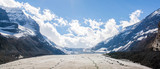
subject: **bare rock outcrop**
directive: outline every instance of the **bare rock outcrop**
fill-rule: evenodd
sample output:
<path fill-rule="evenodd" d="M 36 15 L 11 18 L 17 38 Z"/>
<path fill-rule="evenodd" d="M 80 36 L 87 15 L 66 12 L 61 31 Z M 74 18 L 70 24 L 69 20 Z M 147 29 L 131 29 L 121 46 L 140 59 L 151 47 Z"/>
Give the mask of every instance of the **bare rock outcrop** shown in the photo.
<path fill-rule="evenodd" d="M 153 46 L 152 44 L 153 50 L 154 51 L 160 51 L 160 23 L 159 21 L 158 28 L 158 33 L 155 40 L 154 41 Z"/>

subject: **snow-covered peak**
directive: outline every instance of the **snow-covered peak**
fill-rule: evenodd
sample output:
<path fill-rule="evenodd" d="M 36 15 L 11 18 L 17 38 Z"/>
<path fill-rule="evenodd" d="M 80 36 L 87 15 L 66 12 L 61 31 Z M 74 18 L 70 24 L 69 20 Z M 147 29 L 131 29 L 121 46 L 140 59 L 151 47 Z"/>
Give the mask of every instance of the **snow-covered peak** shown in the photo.
<path fill-rule="evenodd" d="M 26 27 L 31 29 L 34 30 L 38 30 L 39 28 L 40 27 L 36 28 L 34 27 L 37 26 L 38 26 L 36 22 L 34 22 L 36 21 L 32 19 L 32 18 L 25 15 L 21 8 L 16 8 L 4 7 L 0 6 L 0 8 L 4 9 L 6 12 L 9 18 L 10 22 L 19 23 L 17 24 L 24 26 L 22 25 L 27 25 Z M 31 27 L 27 26 L 30 25 Z"/>
<path fill-rule="evenodd" d="M 160 20 L 160 9 L 159 9 L 155 11 L 149 15 L 144 19 L 137 23 L 133 25 L 126 27 L 127 28 L 120 33 L 113 37 L 111 40 L 107 41 L 107 43 L 104 41 L 100 43 L 98 43 L 94 48 L 93 46 L 92 50 L 97 51 L 104 49 L 102 48 L 107 48 L 107 51 L 128 51 L 133 50 L 134 47 L 137 50 L 141 50 L 142 48 L 141 49 L 137 49 L 137 48 L 145 46 L 143 47 L 147 46 L 144 44 L 146 44 L 152 39 L 153 39 L 158 31 L 157 32 L 158 28 L 157 29 L 158 25 L 158 24 Z"/>
<path fill-rule="evenodd" d="M 160 7 L 159 9 L 155 11 L 150 15 L 149 14 L 149 18 L 153 17 L 154 16 L 160 16 Z"/>
<path fill-rule="evenodd" d="M 21 12 L 23 11 L 18 8 L 6 8 L 3 10 L 6 10 L 8 16 L 10 21 L 16 23 L 20 23 L 18 24 L 22 25 L 26 24 L 25 20 L 26 21 L 29 19 L 23 14 L 25 13 Z"/>
<path fill-rule="evenodd" d="M 157 10 L 153 12 L 155 13 L 152 13 L 152 15 L 160 14 L 160 9 Z"/>
<path fill-rule="evenodd" d="M 0 26 L 0 30 L 1 34 L 3 31 L 3 34 L 13 35 L 17 37 L 21 37 L 27 35 L 36 35 L 36 33 L 39 33 L 39 25 L 35 22 L 37 21 L 35 21 L 31 18 L 25 15 L 23 11 L 22 12 L 21 8 L 13 8 L 0 6 L 0 9 L 2 9 L 0 12 L 1 13 L 3 13 L 3 15 L 0 15 L 0 20 L 1 18 L 0 23 L 1 21 Z M 5 19 L 2 18 L 5 17 Z M 17 27 L 14 27 L 15 26 Z"/>

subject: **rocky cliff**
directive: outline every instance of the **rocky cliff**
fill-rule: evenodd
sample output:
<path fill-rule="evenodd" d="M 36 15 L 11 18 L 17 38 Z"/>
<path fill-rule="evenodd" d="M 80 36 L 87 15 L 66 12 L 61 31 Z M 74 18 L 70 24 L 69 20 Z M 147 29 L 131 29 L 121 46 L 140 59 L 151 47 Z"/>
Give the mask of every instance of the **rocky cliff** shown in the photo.
<path fill-rule="evenodd" d="M 44 55 L 51 55 L 55 54 L 57 55 L 61 54 L 65 54 L 64 52 L 59 49 L 58 50 L 55 46 L 56 44 L 48 42 L 48 39 L 43 36 L 40 32 L 39 26 L 36 22 L 36 21 L 29 17 L 25 15 L 21 9 L 19 8 L 14 8 L 2 7 L 1 5 L 0 10 L 0 64 L 3 63 L 11 61 L 22 58 L 32 57 Z"/>
<path fill-rule="evenodd" d="M 154 41 L 152 45 L 153 49 L 153 51 L 160 51 L 160 23 L 159 21 L 158 28 L 158 32 Z"/>

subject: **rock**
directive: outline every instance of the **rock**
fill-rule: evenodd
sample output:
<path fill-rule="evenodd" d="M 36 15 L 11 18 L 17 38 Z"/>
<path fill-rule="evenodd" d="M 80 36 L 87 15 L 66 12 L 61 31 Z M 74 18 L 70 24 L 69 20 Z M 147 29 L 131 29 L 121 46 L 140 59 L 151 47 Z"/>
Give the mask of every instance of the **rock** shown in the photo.
<path fill-rule="evenodd" d="M 153 46 L 152 44 L 153 50 L 154 51 L 160 51 L 160 23 L 159 21 L 158 28 L 158 33 L 155 40 L 154 41 Z"/>

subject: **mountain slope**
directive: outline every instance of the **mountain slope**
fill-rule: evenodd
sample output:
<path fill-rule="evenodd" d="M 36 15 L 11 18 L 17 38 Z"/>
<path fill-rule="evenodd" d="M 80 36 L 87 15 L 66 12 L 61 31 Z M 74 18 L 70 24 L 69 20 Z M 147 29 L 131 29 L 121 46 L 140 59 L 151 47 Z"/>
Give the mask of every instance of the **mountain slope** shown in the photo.
<path fill-rule="evenodd" d="M 107 51 L 111 52 L 112 51 L 128 51 L 132 50 L 136 51 L 144 49 L 151 49 L 151 47 L 145 45 L 150 45 L 147 43 L 149 43 L 154 40 L 154 39 L 156 36 L 156 35 L 158 28 L 158 23 L 160 20 L 160 9 L 159 9 L 155 11 L 148 16 L 144 19 L 138 23 L 134 25 L 128 27 L 131 29 L 128 29 L 122 32 L 115 36 L 109 41 L 107 43 L 103 42 L 101 42 L 91 49 L 93 50 L 94 50 L 94 51 L 102 48 L 106 48 L 107 50 Z M 137 49 L 133 49 L 134 46 L 135 48 L 135 46 L 139 47 Z"/>
<path fill-rule="evenodd" d="M 158 35 L 157 33 L 155 40 L 154 38 L 154 42 L 152 42 L 153 44 L 152 43 L 153 51 L 160 51 L 160 23 L 159 21 L 158 28 Z"/>
<path fill-rule="evenodd" d="M 115 51 L 115 49 L 111 50 L 111 53 L 107 53 L 106 55 L 112 57 L 112 58 L 121 59 L 127 59 L 131 61 L 139 63 L 143 65 L 148 66 L 154 69 L 159 69 L 160 67 L 160 43 L 159 45 L 160 41 L 160 9 L 158 9 L 148 16 L 146 18 L 136 25 L 133 26 L 137 26 L 129 31 L 132 32 L 126 35 L 122 35 L 124 36 L 120 38 L 123 40 L 121 41 L 125 43 L 124 46 L 117 48 L 116 52 L 112 52 Z M 116 35 L 112 40 L 116 38 L 117 38 L 117 40 L 119 39 Z M 117 36 L 120 36 L 122 34 L 124 34 L 124 32 L 122 32 L 122 33 Z M 129 39 L 124 37 L 126 37 L 129 36 L 131 37 Z M 127 40 L 130 41 L 132 41 L 127 43 L 126 39 Z M 118 43 L 121 44 L 123 43 Z M 123 37 L 124 39 L 122 39 Z M 125 38 L 126 40 L 124 40 Z"/>
<path fill-rule="evenodd" d="M 134 45 L 130 51 L 126 52 L 127 51 L 119 52 L 112 52 L 105 55 L 108 55 L 113 58 L 122 59 L 127 59 L 131 61 L 139 63 L 146 66 L 152 67 L 154 69 L 159 69 L 160 67 L 160 61 L 159 63 L 160 59 L 160 44 L 159 46 L 160 40 L 159 42 L 160 38 L 159 36 L 160 32 L 160 23 L 159 21 L 158 28 L 158 33 L 154 35 L 151 35 L 148 39 L 148 37 L 145 39 L 140 41 L 136 44 Z"/>
<path fill-rule="evenodd" d="M 39 25 L 31 18 L 26 16 L 21 9 L 17 8 L 12 8 L 2 7 L 1 5 L 0 10 L 0 63 L 2 63 L 10 61 L 21 58 L 37 56 L 43 55 L 60 54 L 65 54 L 64 52 L 56 48 L 54 43 L 50 44 L 47 40 L 47 38 L 43 38 L 45 37 L 40 33 L 39 29 Z"/>

